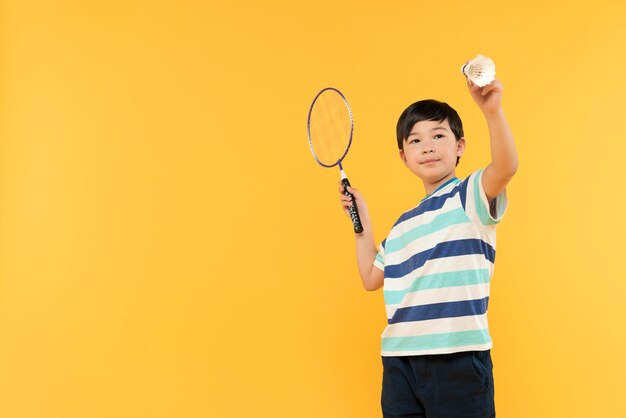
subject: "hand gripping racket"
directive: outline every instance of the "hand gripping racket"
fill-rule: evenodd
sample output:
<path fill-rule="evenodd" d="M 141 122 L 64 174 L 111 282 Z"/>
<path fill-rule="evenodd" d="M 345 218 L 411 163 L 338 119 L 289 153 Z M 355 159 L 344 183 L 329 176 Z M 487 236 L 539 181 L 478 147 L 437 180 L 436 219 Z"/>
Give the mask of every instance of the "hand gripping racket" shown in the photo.
<path fill-rule="evenodd" d="M 354 126 L 350 107 L 344 95 L 337 89 L 329 87 L 321 90 L 314 99 L 309 111 L 308 120 L 308 135 L 310 147 L 315 160 L 323 167 L 330 168 L 338 165 L 340 170 L 342 184 L 344 188 L 344 194 L 352 199 L 352 205 L 349 210 L 355 233 L 361 233 L 363 229 L 354 197 L 346 190 L 350 184 L 341 164 L 347 154 L 351 144 Z"/>

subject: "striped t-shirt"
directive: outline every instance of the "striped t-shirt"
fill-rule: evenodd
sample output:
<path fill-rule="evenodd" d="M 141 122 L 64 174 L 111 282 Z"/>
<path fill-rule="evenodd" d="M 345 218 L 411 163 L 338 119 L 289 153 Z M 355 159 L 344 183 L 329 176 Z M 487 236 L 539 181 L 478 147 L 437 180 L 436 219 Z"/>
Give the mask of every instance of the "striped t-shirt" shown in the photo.
<path fill-rule="evenodd" d="M 384 294 L 388 323 L 382 335 L 382 356 L 401 356 L 448 353 L 490 349 L 492 343 L 488 329 L 487 312 L 495 255 L 496 227 L 502 218 L 507 206 L 506 192 L 501 193 L 490 206 L 482 187 L 482 169 L 462 181 L 457 178 L 450 180 L 420 202 L 418 206 L 402 215 L 394 225 L 387 238 L 380 246 L 374 265 L 384 272 Z"/>

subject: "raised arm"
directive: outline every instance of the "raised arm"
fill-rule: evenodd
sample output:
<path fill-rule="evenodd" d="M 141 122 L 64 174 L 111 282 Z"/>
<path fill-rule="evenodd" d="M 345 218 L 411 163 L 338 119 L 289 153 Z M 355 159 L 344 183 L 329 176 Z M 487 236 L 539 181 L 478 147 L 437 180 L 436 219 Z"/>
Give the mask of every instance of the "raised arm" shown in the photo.
<path fill-rule="evenodd" d="M 482 185 L 489 202 L 500 194 L 517 171 L 518 165 L 517 153 L 512 133 L 502 107 L 502 101 L 503 87 L 501 82 L 497 79 L 483 88 L 476 87 L 471 81 L 467 80 L 468 87 L 473 98 L 483 113 L 489 129 L 492 161 L 485 169 L 482 176 Z"/>
<path fill-rule="evenodd" d="M 374 238 L 371 221 L 369 215 L 367 206 L 363 198 L 356 189 L 349 187 L 348 190 L 354 197 L 359 211 L 363 228 L 363 233 L 355 234 L 357 265 L 362 282 L 364 288 L 369 291 L 377 290 L 383 286 L 384 278 L 384 273 L 379 269 L 373 265 L 375 259 L 378 252 Z M 341 185 L 339 191 L 341 196 L 340 198 L 344 212 L 350 217 L 348 208 L 351 204 L 351 199 L 343 194 L 344 191 Z"/>

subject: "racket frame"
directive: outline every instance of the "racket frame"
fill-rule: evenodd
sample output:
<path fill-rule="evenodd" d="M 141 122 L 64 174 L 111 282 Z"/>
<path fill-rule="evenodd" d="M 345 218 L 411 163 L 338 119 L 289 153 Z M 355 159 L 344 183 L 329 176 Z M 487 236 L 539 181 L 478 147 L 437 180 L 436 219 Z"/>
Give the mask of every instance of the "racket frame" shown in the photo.
<path fill-rule="evenodd" d="M 307 123 L 307 132 L 311 151 L 316 161 L 322 166 L 327 168 L 331 168 L 337 165 L 342 169 L 341 163 L 349 151 L 352 141 L 354 128 L 354 124 L 352 112 L 348 102 L 342 92 L 335 88 L 331 87 L 326 87 L 319 92 L 315 97 L 310 107 Z M 350 123 L 350 133 L 347 147 L 339 159 L 334 163 L 330 164 L 326 164 L 320 161 L 320 160 L 315 152 L 312 139 L 310 126 L 313 109 L 319 97 L 325 92 L 330 90 L 337 93 L 342 99 L 348 111 Z"/>
<path fill-rule="evenodd" d="M 358 211 L 357 205 L 353 195 L 346 190 L 350 185 L 349 181 L 343 169 L 342 162 L 349 150 L 352 142 L 354 128 L 354 124 L 352 112 L 348 102 L 344 95 L 338 89 L 331 87 L 326 87 L 319 92 L 315 97 L 309 110 L 307 125 L 307 132 L 311 151 L 317 163 L 326 168 L 331 168 L 337 165 L 339 166 L 342 186 L 344 187 L 344 194 L 352 199 L 352 206 L 349 207 L 349 211 L 355 233 L 359 233 L 363 232 L 363 228 Z M 311 116 L 315 105 L 319 97 L 325 92 L 330 90 L 337 93 L 342 99 L 348 111 L 350 123 L 350 133 L 348 143 L 342 156 L 333 164 L 326 164 L 320 161 L 315 151 L 312 140 L 310 127 L 311 123 Z"/>

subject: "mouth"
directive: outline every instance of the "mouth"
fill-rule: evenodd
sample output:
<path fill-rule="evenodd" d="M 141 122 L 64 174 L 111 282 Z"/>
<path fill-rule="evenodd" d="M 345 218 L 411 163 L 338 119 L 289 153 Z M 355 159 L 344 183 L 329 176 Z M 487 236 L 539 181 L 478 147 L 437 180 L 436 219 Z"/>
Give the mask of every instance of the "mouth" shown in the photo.
<path fill-rule="evenodd" d="M 429 160 L 425 160 L 420 163 L 421 164 L 430 164 L 435 163 L 439 161 L 438 159 L 427 159 Z"/>

